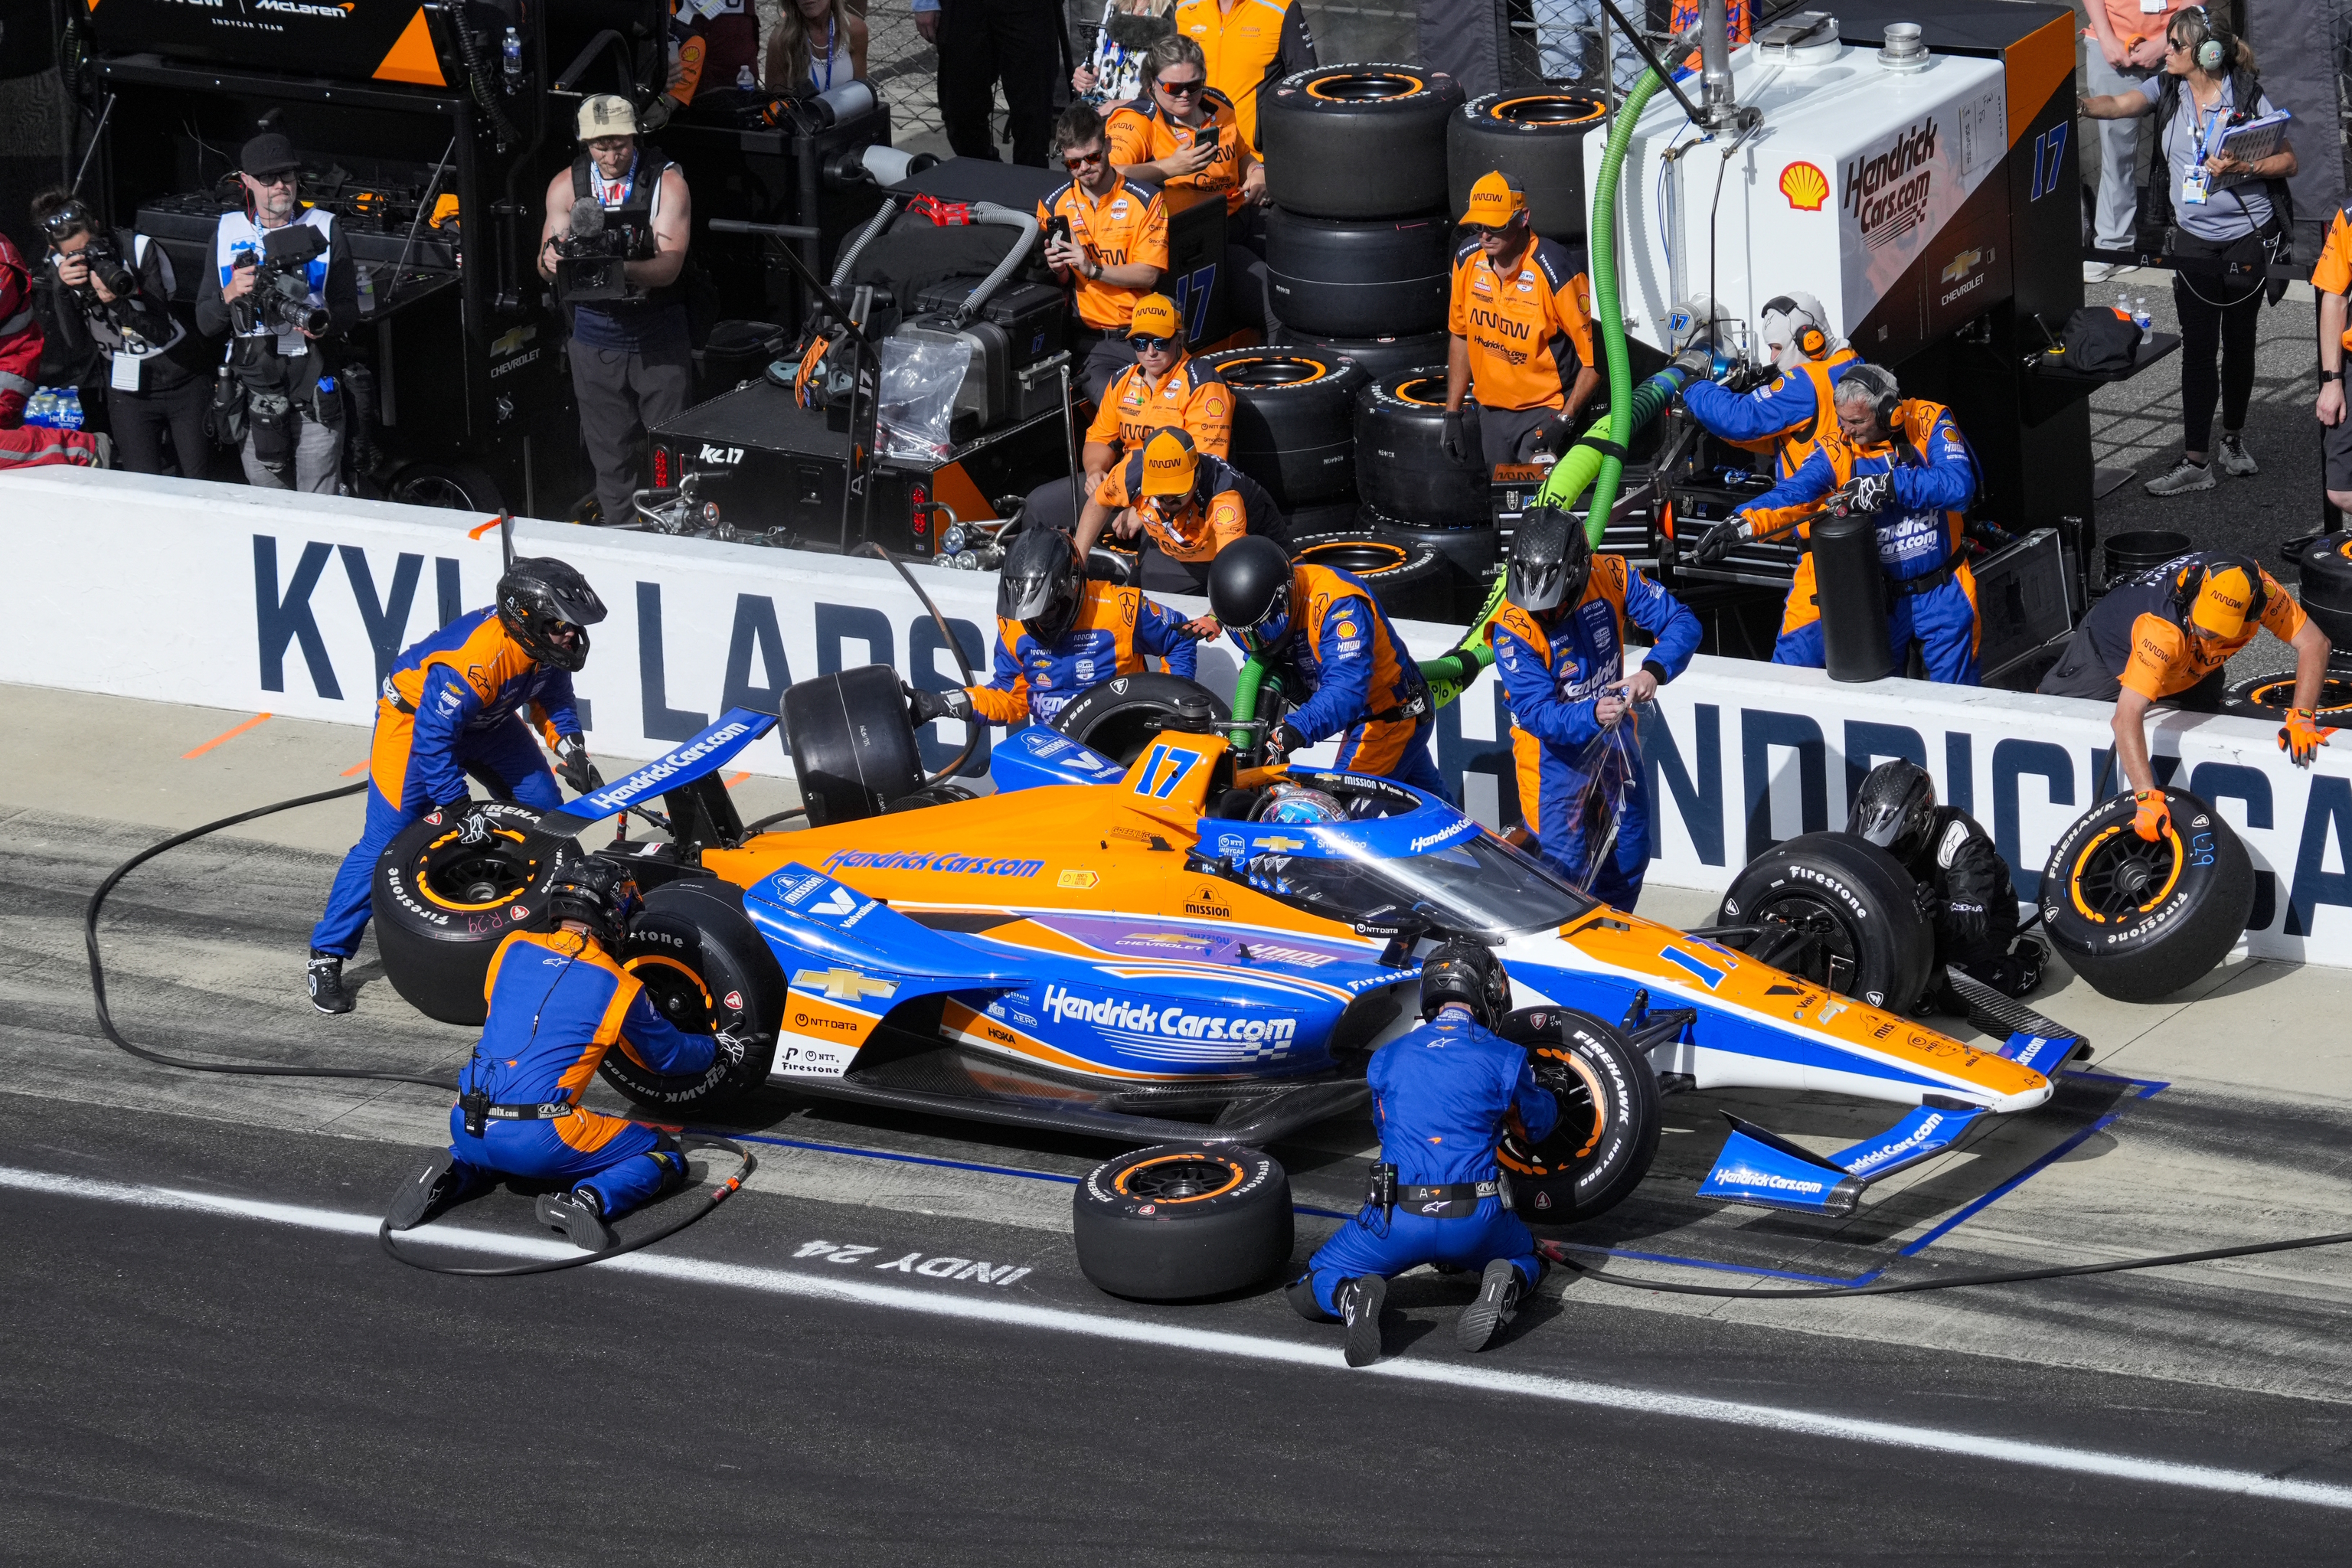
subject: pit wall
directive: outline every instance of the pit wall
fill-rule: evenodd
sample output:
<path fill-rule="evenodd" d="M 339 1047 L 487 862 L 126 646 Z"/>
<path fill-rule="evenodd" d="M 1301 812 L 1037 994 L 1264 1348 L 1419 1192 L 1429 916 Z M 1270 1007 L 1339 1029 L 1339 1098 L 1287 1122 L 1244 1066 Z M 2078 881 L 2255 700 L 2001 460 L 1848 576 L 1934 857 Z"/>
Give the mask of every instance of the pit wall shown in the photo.
<path fill-rule="evenodd" d="M 77 469 L 41 469 L 0 477 L 0 680 L 368 725 L 382 673 L 400 650 L 454 616 L 489 604 L 501 563 L 496 530 L 468 538 L 483 518 L 433 510 Z M 1818 672 L 1702 657 L 1641 721 L 1654 815 L 1653 882 L 1719 891 L 1748 858 L 1780 837 L 1843 824 L 1851 791 L 1875 760 L 1905 755 L 1930 768 L 1945 800 L 1971 811 L 1990 829 L 2028 899 L 2052 841 L 2093 802 L 2112 744 L 2105 709 L 2074 701 L 1899 681 L 1842 686 Z M 732 705 L 772 710 L 791 681 L 876 661 L 935 689 L 956 683 L 954 664 L 929 618 L 889 567 L 874 561 L 587 530 L 528 520 L 515 524 L 518 553 L 559 553 L 584 573 L 610 607 L 577 684 L 594 750 L 620 758 L 657 755 Z M 2275 745 L 2275 725 L 2240 719 L 2159 713 L 2151 737 L 2160 775 L 2211 802 L 2248 842 L 2259 877 L 2249 944 L 2254 955 L 2352 966 L 2352 735 L 2326 749 L 2308 773 L 2290 767 Z M 1491 673 L 1440 716 L 1435 742 L 1441 769 L 1490 826 L 1517 817 L 1501 688 Z M 994 577 L 919 566 L 914 569 L 983 678 L 993 632 Z M 1444 651 L 1459 628 L 1402 622 L 1403 635 L 1423 658 Z M 1229 694 L 1237 659 L 1225 643 L 1202 650 L 1202 679 Z M 737 763 L 753 773 L 792 776 L 784 747 L 762 741 Z M 964 737 L 944 721 L 924 738 L 929 765 L 944 766 Z"/>

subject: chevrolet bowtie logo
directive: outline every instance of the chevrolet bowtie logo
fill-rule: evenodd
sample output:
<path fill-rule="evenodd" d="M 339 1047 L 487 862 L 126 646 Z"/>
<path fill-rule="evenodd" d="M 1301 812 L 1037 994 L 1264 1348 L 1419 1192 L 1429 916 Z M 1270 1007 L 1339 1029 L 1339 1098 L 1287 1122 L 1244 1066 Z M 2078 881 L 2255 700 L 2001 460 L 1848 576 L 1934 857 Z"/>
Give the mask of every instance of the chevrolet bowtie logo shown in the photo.
<path fill-rule="evenodd" d="M 792 984 L 796 987 L 820 992 L 828 999 L 856 1003 L 870 996 L 888 999 L 898 988 L 895 983 L 871 977 L 856 970 L 836 966 L 828 970 L 801 970 L 794 973 Z"/>
<path fill-rule="evenodd" d="M 1261 840 L 1262 847 L 1269 851 L 1283 852 L 1299 849 L 1306 847 L 1306 841 L 1281 836 L 1276 836 Z"/>

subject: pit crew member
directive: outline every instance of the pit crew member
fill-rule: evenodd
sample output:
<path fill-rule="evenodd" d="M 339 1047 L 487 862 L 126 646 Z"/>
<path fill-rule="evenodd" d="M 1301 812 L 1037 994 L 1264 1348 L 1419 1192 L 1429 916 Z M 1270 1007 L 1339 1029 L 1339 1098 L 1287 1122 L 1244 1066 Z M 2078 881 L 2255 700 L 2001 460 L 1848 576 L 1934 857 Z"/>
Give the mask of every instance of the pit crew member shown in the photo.
<path fill-rule="evenodd" d="M 1830 388 L 1862 359 L 1851 346 L 1830 336 L 1827 315 L 1816 296 L 1794 291 L 1768 300 L 1759 317 L 1759 335 L 1766 358 L 1780 374 L 1764 386 L 1743 394 L 1705 379 L 1706 370 L 1682 392 L 1685 408 L 1702 427 L 1720 438 L 1774 458 L 1776 479 L 1787 479 L 1799 469 L 1813 448 L 1835 429 Z"/>
<path fill-rule="evenodd" d="M 1619 745 L 1597 748 L 1595 743 L 1686 668 L 1701 639 L 1701 625 L 1690 610 L 1617 554 L 1594 554 L 1583 524 L 1557 507 L 1531 508 L 1517 526 L 1507 571 L 1505 605 L 1487 630 L 1512 711 L 1511 735 L 1522 818 L 1538 856 L 1573 883 L 1622 910 L 1634 908 L 1649 858 L 1649 800 L 1637 732 L 1626 724 Z M 1653 647 L 1636 672 L 1623 673 L 1627 621 L 1648 633 Z"/>
<path fill-rule="evenodd" d="M 383 681 L 372 743 L 365 826 L 338 871 L 324 913 L 311 934 L 306 984 L 312 1004 L 320 1013 L 347 1014 L 354 1005 L 341 974 L 369 921 L 372 877 L 379 855 L 407 825 L 438 809 L 459 823 L 470 800 L 469 772 L 502 795 L 543 810 L 556 810 L 562 799 L 522 710 L 530 709 L 574 792 L 585 793 L 602 783 L 589 756 L 570 678 L 584 666 L 589 647 L 587 626 L 604 620 L 606 608 L 572 566 L 552 557 L 513 561 L 498 585 L 496 605 L 462 616 L 405 650 Z"/>
<path fill-rule="evenodd" d="M 1191 679 L 1197 667 L 1196 636 L 1184 618 L 1131 587 L 1086 579 L 1082 558 L 1068 535 L 1053 529 L 1026 529 L 1017 535 L 1000 570 L 998 637 L 992 679 L 986 684 L 941 691 L 908 690 L 910 720 L 919 727 L 941 717 L 1001 724 L 1045 723 L 1075 696 L 1101 680 L 1144 671 L 1146 654 L 1164 660 L 1168 672 Z"/>
<path fill-rule="evenodd" d="M 1979 489 L 1978 461 L 1945 406 L 1921 399 L 1903 399 L 1893 373 L 1875 365 L 1854 365 L 1839 380 L 1831 394 L 1838 421 L 1838 433 L 1818 445 L 1798 471 L 1708 531 L 1694 552 L 1700 562 L 1718 557 L 1739 541 L 1810 529 L 1810 521 L 1826 506 L 1873 515 L 1880 561 L 1887 579 L 1889 645 L 1898 670 L 1907 663 L 1910 643 L 1918 640 L 1928 679 L 1948 684 L 1977 685 L 1979 631 L 1973 575 L 1966 559 L 1963 514 Z M 1814 668 L 1824 665 L 1824 649 L 1811 554 L 1807 554 L 1787 603 L 1772 662 Z"/>
<path fill-rule="evenodd" d="M 1157 289 L 1169 261 L 1167 205 L 1157 185 L 1129 178 L 1114 168 L 1102 119 L 1092 106 L 1079 101 L 1065 111 L 1055 126 L 1055 147 L 1071 178 L 1038 204 L 1036 217 L 1045 235 L 1045 256 L 1057 278 L 1072 288 L 1070 352 L 1080 367 L 1077 378 L 1087 399 L 1099 404 L 1112 377 L 1134 361 L 1126 341 L 1136 307 L 1144 296 Z"/>
<path fill-rule="evenodd" d="M 1386 1278 L 1427 1262 L 1482 1270 L 1478 1294 L 1456 1321 L 1456 1342 L 1474 1353 L 1515 1316 L 1518 1300 L 1544 1274 L 1533 1237 L 1502 1195 L 1495 1148 L 1507 1129 L 1532 1143 L 1549 1136 L 1558 1121 L 1558 1101 L 1536 1081 L 1527 1052 L 1491 1031 L 1510 1012 L 1510 986 L 1501 963 L 1483 946 L 1457 938 L 1442 943 L 1423 963 L 1420 987 L 1423 1025 L 1373 1054 L 1367 1071 L 1382 1148 L 1366 1205 L 1311 1256 L 1307 1273 L 1286 1289 L 1288 1300 L 1309 1321 L 1345 1322 L 1347 1363 L 1364 1367 L 1380 1358 Z"/>
<path fill-rule="evenodd" d="M 1268 755 L 1297 752 L 1328 736 L 1339 736 L 1338 768 L 1398 780 L 1444 799 L 1451 799 L 1427 747 L 1436 711 L 1417 664 L 1367 587 L 1348 573 L 1312 564 L 1294 564 L 1274 539 L 1253 535 L 1227 544 L 1210 567 L 1208 593 L 1213 614 L 1244 654 L 1259 658 L 1283 684 L 1296 705 L 1268 740 Z"/>
<path fill-rule="evenodd" d="M 553 931 L 510 932 L 493 957 L 485 989 L 488 1008 L 483 1033 L 459 1079 L 460 1097 L 450 1113 L 450 1146 L 401 1189 L 391 1209 L 392 1229 L 407 1230 L 502 1175 L 568 1184 L 568 1190 L 543 1194 L 536 1201 L 537 1216 L 585 1249 L 602 1251 L 615 1243 L 606 1223 L 682 1184 L 688 1175 L 684 1154 L 671 1136 L 640 1123 L 587 1110 L 579 1101 L 614 1044 L 655 1071 L 688 1075 L 741 1062 L 747 1042 L 732 1035 L 688 1033 L 670 1023 L 614 955 L 638 900 L 635 886 L 618 867 L 585 858 L 551 887 L 548 905 Z"/>
<path fill-rule="evenodd" d="M 1539 453 L 1564 453 L 1578 416 L 1600 386 L 1586 280 L 1562 245 L 1533 235 L 1528 204 L 1519 184 L 1497 171 L 1482 175 L 1472 186 L 1463 221 L 1475 236 L 1455 253 L 1451 292 L 1444 451 L 1455 462 L 1468 462 L 1474 441 L 1486 467 L 1528 462 Z"/>
<path fill-rule="evenodd" d="M 1855 795 L 1845 831 L 1892 853 L 1926 893 L 1936 931 L 1935 973 L 1924 1006 L 1964 1016 L 1968 1010 L 1942 979 L 1945 966 L 1954 966 L 2007 995 L 2023 997 L 2039 985 L 2046 952 L 2037 939 L 2017 933 L 2017 900 L 2010 867 L 1979 822 L 1965 810 L 1939 805 L 1932 778 L 1923 767 L 1905 758 L 1883 762 L 1868 774 Z"/>
<path fill-rule="evenodd" d="M 2114 702 L 2115 757 L 2139 805 L 2134 826 L 2142 838 L 2155 842 L 2168 831 L 2168 810 L 2151 767 L 2143 720 L 2155 701 L 2189 711 L 2219 711 L 2225 665 L 2265 626 L 2296 654 L 2295 695 L 2277 742 L 2297 766 L 2305 766 L 2334 730 L 2317 726 L 2315 710 L 2330 654 L 2330 640 L 2271 575 L 2251 559 L 2221 552 L 2192 552 L 2110 588 L 2084 617 L 2056 663 L 2037 687 L 2038 693 Z"/>
<path fill-rule="evenodd" d="M 1187 594 L 1203 594 L 1212 562 L 1222 549 L 1245 534 L 1286 537 L 1286 526 L 1270 495 L 1252 479 L 1215 458 L 1198 452 L 1188 431 L 1171 426 L 1154 433 L 1126 462 L 1107 473 L 1088 501 L 1076 535 L 1082 550 L 1091 549 L 1107 524 L 1117 538 L 1142 540 L 1139 582 L 1146 589 Z"/>
<path fill-rule="evenodd" d="M 1239 123 L 1234 103 L 1208 83 L 1205 57 L 1200 43 L 1180 32 L 1154 42 L 1146 52 L 1143 67 L 1144 98 L 1110 107 L 1105 120 L 1114 165 L 1128 177 L 1143 179 L 1169 190 L 1188 188 L 1223 195 L 1229 215 L 1263 199 L 1265 174 Z"/>
<path fill-rule="evenodd" d="M 1158 429 L 1175 426 L 1187 432 L 1198 450 L 1222 460 L 1229 454 L 1234 396 L 1215 369 L 1189 356 L 1183 319 L 1171 299 L 1155 292 L 1138 301 L 1128 327 L 1128 345 L 1137 357 L 1134 364 L 1118 372 L 1108 384 L 1081 451 L 1082 479 L 1053 479 L 1031 491 L 1023 514 L 1065 528 L 1075 516 L 1081 542 L 1090 549 L 1111 512 L 1079 511 L 1077 497 L 1091 497 L 1120 459 L 1134 453 Z"/>

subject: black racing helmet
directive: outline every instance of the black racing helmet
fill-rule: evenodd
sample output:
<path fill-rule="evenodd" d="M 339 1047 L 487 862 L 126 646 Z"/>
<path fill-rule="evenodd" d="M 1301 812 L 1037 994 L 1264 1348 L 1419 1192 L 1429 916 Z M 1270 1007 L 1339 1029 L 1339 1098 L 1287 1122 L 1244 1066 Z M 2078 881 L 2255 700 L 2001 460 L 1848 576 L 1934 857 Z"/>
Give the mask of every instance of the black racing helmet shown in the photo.
<path fill-rule="evenodd" d="M 1076 615 L 1085 574 L 1071 536 L 1051 527 L 1031 527 L 1016 534 L 1001 565 L 997 610 L 1000 619 L 1023 623 L 1037 642 L 1051 647 L 1066 632 Z"/>
<path fill-rule="evenodd" d="M 568 862 L 549 886 L 547 909 L 550 926 L 558 930 L 564 920 L 584 923 L 601 944 L 609 949 L 615 947 L 642 902 L 637 886 L 631 874 L 605 860 L 583 857 Z"/>
<path fill-rule="evenodd" d="M 1262 535 L 1247 535 L 1218 551 L 1209 571 L 1208 595 L 1213 616 L 1246 652 L 1256 654 L 1275 645 L 1288 630 L 1293 571 L 1290 559 L 1280 545 Z"/>
<path fill-rule="evenodd" d="M 1530 509 L 1523 515 L 1516 530 L 1507 568 L 1506 595 L 1510 604 L 1530 613 L 1548 611 L 1564 604 L 1572 605 L 1580 600 L 1591 575 L 1592 551 L 1584 525 L 1562 509 L 1543 504 Z"/>
<path fill-rule="evenodd" d="M 1468 1006 L 1482 1026 L 1492 1029 L 1511 1011 L 1511 990 L 1503 965 L 1485 945 L 1459 937 L 1447 939 L 1423 961 L 1420 987 L 1421 1012 L 1424 1021 L 1434 1018 L 1443 1006 L 1456 1003 Z"/>
<path fill-rule="evenodd" d="M 1925 849 L 1933 832 L 1937 798 L 1931 776 L 1919 764 L 1899 758 L 1880 763 L 1866 776 L 1853 803 L 1846 831 L 1907 861 Z"/>
<path fill-rule="evenodd" d="M 556 558 L 519 558 L 510 563 L 498 585 L 498 613 L 509 636 L 537 662 L 575 673 L 583 668 L 591 643 L 585 627 L 604 620 L 607 609 L 575 568 Z"/>

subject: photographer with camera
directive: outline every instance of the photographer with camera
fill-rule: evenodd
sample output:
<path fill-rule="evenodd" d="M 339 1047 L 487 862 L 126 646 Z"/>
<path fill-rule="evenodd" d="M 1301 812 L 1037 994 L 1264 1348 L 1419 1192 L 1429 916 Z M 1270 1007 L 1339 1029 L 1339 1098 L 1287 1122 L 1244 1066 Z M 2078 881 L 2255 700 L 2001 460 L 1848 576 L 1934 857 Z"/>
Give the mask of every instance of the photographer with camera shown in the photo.
<path fill-rule="evenodd" d="M 595 493 L 602 522 L 630 522 L 646 429 L 682 412 L 690 394 L 693 374 L 687 311 L 678 280 L 687 258 L 691 216 L 690 197 L 684 175 L 656 148 L 640 143 L 636 113 L 625 97 L 600 94 L 583 100 L 577 118 L 582 152 L 549 185 L 539 266 L 571 316 L 570 365 L 582 432 L 596 474 Z"/>
<path fill-rule="evenodd" d="M 348 242 L 324 208 L 305 206 L 299 199 L 299 159 L 286 136 L 268 131 L 246 142 L 239 154 L 239 180 L 246 193 L 244 209 L 220 216 L 214 242 L 214 265 L 203 278 L 196 305 L 196 326 L 207 338 L 230 334 L 226 369 L 214 397 L 215 435 L 239 448 L 249 484 L 332 494 L 338 489 L 344 434 L 343 405 L 325 346 L 355 325 L 359 314 L 356 270 Z"/>
<path fill-rule="evenodd" d="M 31 216 L 50 244 L 47 275 L 36 284 L 53 348 L 104 384 L 107 427 L 115 444 L 117 467 L 140 473 L 166 473 L 163 436 L 168 429 L 179 474 L 205 479 L 211 455 L 204 412 L 209 385 L 205 341 L 173 315 L 168 303 L 175 282 L 166 251 L 146 236 L 106 227 L 72 191 L 58 188 L 44 192 L 31 203 Z"/>

